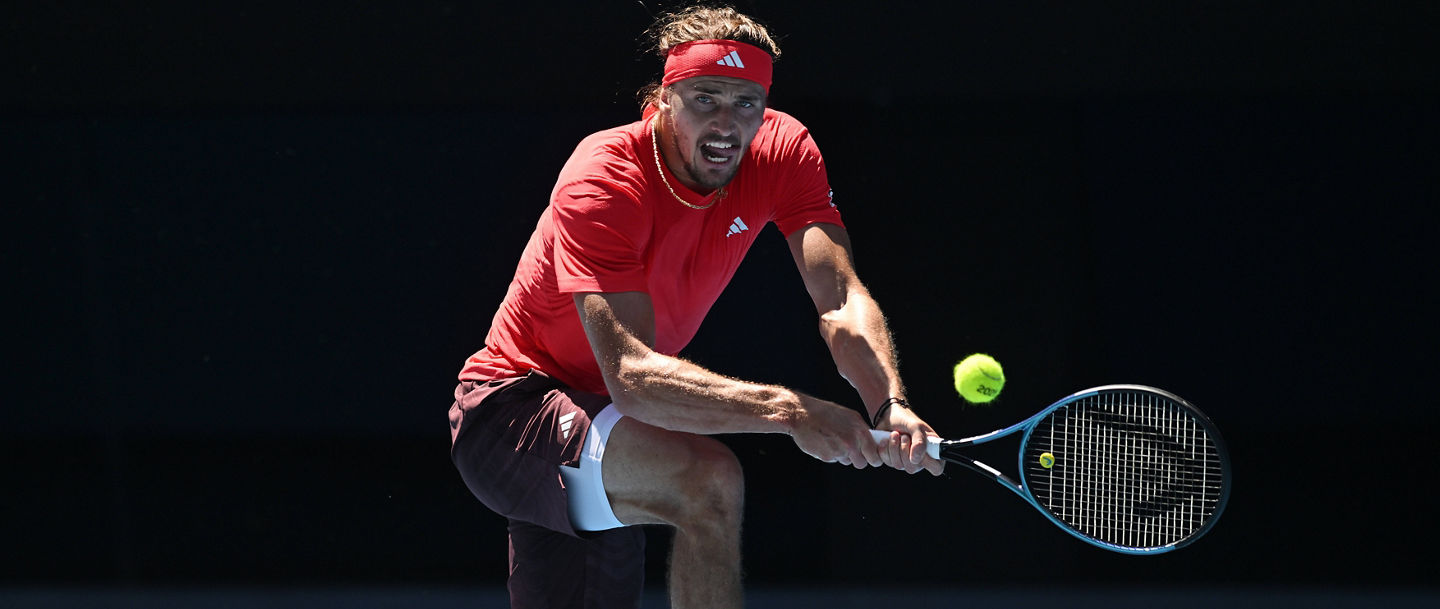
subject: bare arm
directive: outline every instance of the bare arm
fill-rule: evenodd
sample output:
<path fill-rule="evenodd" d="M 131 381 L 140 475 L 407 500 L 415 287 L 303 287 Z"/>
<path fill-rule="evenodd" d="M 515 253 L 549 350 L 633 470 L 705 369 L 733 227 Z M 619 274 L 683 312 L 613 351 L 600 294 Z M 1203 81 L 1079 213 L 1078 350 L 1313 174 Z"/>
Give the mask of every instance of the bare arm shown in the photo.
<path fill-rule="evenodd" d="M 820 317 L 820 331 L 829 348 L 840 374 L 855 388 L 871 418 L 889 398 L 905 398 L 904 387 L 899 374 L 897 358 L 883 312 L 859 279 L 854 267 L 848 233 L 839 226 L 821 223 L 810 225 L 789 235 L 789 246 Z M 886 410 L 876 428 L 900 432 L 889 448 L 894 451 L 885 460 L 886 464 L 903 468 L 913 473 L 921 465 L 937 475 L 944 465 L 924 455 L 924 437 L 936 435 L 932 428 L 907 408 L 895 405 Z"/>
<path fill-rule="evenodd" d="M 790 249 L 820 316 L 820 331 L 830 350 L 840 374 L 857 390 L 866 407 L 867 414 L 873 418 L 876 409 L 889 397 L 904 397 L 904 391 L 890 334 L 882 312 L 856 274 L 853 264 L 848 235 L 842 227 L 826 224 L 814 224 L 792 234 L 789 239 Z"/>
<path fill-rule="evenodd" d="M 648 295 L 640 292 L 575 294 L 575 304 L 612 399 L 620 412 L 654 426 L 697 433 L 724 433 L 753 432 L 790 434 L 802 450 L 823 461 L 835 461 L 861 467 L 881 464 L 878 448 L 870 441 L 866 427 L 853 410 L 778 386 L 743 381 L 717 374 L 690 362 L 654 351 L 654 309 Z"/>

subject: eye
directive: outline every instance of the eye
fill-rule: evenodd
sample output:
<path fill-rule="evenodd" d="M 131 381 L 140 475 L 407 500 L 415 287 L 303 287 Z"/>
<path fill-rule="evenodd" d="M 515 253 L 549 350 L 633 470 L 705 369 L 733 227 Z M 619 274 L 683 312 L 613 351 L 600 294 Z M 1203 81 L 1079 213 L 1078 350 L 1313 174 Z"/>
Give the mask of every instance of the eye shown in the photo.
<path fill-rule="evenodd" d="M 705 94 L 698 94 L 695 99 L 698 103 L 705 104 L 709 104 L 713 103 L 713 99 L 709 95 Z"/>
<path fill-rule="evenodd" d="M 737 106 L 747 109 L 755 107 L 755 103 L 751 101 L 747 100 L 742 100 L 737 102 Z"/>

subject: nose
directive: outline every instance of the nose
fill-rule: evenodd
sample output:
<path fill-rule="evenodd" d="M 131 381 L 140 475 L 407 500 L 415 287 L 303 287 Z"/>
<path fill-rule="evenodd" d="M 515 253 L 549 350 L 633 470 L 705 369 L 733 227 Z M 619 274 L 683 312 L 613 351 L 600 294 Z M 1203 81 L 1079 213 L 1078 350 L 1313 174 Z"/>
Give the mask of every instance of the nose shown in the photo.
<path fill-rule="evenodd" d="M 712 114 L 712 119 L 710 123 L 710 131 L 716 135 L 723 137 L 729 137 L 738 132 L 738 125 L 736 121 L 736 115 L 733 109 L 727 104 L 721 104 L 717 111 Z"/>

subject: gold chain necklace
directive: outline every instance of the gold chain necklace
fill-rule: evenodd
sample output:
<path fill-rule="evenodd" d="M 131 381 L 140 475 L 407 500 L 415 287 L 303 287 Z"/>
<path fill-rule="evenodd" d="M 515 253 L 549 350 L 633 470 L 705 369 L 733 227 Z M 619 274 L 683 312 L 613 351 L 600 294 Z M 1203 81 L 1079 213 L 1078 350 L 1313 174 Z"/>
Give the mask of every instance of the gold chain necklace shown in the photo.
<path fill-rule="evenodd" d="M 652 122 L 652 148 L 657 169 L 662 180 L 672 196 L 683 205 L 692 209 L 704 210 L 713 206 L 728 194 L 723 186 L 711 195 L 711 200 L 708 204 L 701 206 L 690 203 L 678 195 L 668 181 L 666 177 L 664 168 L 661 163 L 657 135 L 659 118 L 658 114 Z"/>

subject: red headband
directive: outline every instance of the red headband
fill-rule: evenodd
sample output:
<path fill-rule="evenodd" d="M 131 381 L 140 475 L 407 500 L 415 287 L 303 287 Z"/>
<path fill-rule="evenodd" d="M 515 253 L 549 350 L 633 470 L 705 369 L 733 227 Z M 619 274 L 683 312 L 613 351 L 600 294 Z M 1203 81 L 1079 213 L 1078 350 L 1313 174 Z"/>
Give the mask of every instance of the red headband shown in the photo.
<path fill-rule="evenodd" d="M 739 78 L 756 82 L 764 88 L 767 95 L 771 84 L 773 67 L 771 54 L 755 46 L 732 40 L 700 40 L 677 45 L 669 51 L 665 66 L 662 86 L 667 86 L 684 79 L 700 76 L 722 76 Z"/>

